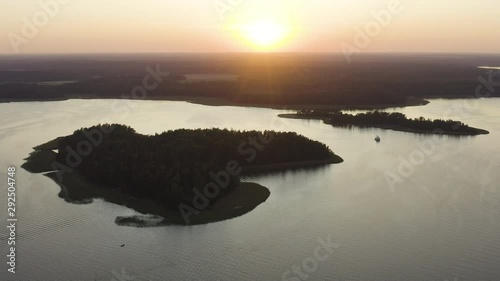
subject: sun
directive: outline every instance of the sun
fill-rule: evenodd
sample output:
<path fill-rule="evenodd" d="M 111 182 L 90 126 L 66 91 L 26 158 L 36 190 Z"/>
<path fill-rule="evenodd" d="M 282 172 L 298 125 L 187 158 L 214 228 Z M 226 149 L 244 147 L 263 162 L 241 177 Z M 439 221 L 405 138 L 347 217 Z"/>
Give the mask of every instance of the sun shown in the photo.
<path fill-rule="evenodd" d="M 268 50 L 273 48 L 285 42 L 291 33 L 291 28 L 285 24 L 271 20 L 256 20 L 240 26 L 239 31 L 240 35 L 247 41 L 256 47 L 262 50 Z"/>

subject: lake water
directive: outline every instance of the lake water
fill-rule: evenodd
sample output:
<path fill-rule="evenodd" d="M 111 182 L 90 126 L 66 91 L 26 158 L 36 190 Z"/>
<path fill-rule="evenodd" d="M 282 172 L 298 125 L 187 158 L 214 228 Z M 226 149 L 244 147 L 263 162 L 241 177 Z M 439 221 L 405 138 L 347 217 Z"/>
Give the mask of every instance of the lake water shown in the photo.
<path fill-rule="evenodd" d="M 394 109 L 412 117 L 447 118 L 459 119 L 473 126 L 489 130 L 492 134 L 474 137 L 437 137 L 374 129 L 350 129 L 334 128 L 317 121 L 278 119 L 276 115 L 284 111 L 254 108 L 201 106 L 184 102 L 156 101 L 73 100 L 56 102 L 0 103 L 0 180 L 2 184 L 1 199 L 6 197 L 6 170 L 9 165 L 20 166 L 35 146 L 59 136 L 70 134 L 76 129 L 110 121 L 130 125 L 141 133 L 150 134 L 176 128 L 209 128 L 213 127 L 252 130 L 272 129 L 296 132 L 329 145 L 333 151 L 345 159 L 344 163 L 315 169 L 292 171 L 248 178 L 271 189 L 271 198 L 253 211 L 239 218 L 203 226 L 181 227 L 138 228 L 117 226 L 114 221 L 117 216 L 130 215 L 135 211 L 99 200 L 87 205 L 72 205 L 58 198 L 59 187 L 51 180 L 40 174 L 32 174 L 20 168 L 17 173 L 18 203 L 18 274 L 7 273 L 7 231 L 0 231 L 0 248 L 3 258 L 0 280 L 87 280 L 91 281 L 132 280 L 141 281 L 152 280 L 282 280 L 282 275 L 296 265 L 301 267 L 304 261 L 309 272 L 301 277 L 292 273 L 288 275 L 289 280 L 395 281 L 496 280 L 500 278 L 500 128 L 500 99 L 476 100 L 433 100 L 428 106 Z M 328 237 L 339 245 L 325 261 L 312 260 L 319 241 Z M 0 220 L 6 224 L 6 200 L 0 200 Z M 379 144 L 373 140 L 377 134 L 383 139 Z M 401 168 L 408 161 L 410 167 Z"/>

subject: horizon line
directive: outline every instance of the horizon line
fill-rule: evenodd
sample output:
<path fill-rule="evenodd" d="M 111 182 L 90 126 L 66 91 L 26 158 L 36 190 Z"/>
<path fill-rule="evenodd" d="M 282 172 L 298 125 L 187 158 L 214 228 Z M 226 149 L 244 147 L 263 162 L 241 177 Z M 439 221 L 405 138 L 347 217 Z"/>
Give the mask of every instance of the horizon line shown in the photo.
<path fill-rule="evenodd" d="M 64 52 L 58 53 L 54 52 L 46 53 L 0 53 L 0 56 L 10 56 L 14 57 L 31 56 L 66 56 L 89 55 L 205 55 L 218 54 L 216 55 L 225 54 L 260 54 L 264 55 L 269 54 L 299 54 L 322 55 L 345 55 L 341 52 L 321 52 L 285 51 L 281 52 L 277 51 L 261 52 L 256 51 L 240 52 L 234 51 L 228 52 L 224 52 L 219 52 Z M 425 52 L 388 51 L 382 51 L 380 52 L 365 52 L 357 54 L 357 56 L 370 55 L 382 55 L 384 54 L 389 55 L 393 54 L 398 55 L 465 55 L 500 55 L 500 52 L 449 52 L 445 51 Z"/>

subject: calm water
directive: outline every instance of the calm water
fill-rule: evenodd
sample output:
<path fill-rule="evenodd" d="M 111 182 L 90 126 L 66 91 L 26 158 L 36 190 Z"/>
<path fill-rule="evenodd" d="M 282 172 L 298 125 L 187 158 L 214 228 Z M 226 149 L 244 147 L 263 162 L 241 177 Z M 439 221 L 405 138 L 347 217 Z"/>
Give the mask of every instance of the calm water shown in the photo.
<path fill-rule="evenodd" d="M 83 127 L 110 121 L 130 125 L 141 133 L 150 134 L 176 128 L 194 128 L 273 129 L 294 131 L 325 143 L 345 159 L 345 163 L 317 169 L 279 173 L 248 179 L 267 186 L 272 192 L 269 200 L 247 215 L 231 220 L 203 226 L 147 228 L 119 227 L 113 222 L 116 217 L 135 213 L 129 209 L 97 200 L 87 205 L 72 205 L 58 198 L 59 187 L 48 178 L 19 169 L 17 176 L 18 198 L 18 272 L 15 276 L 7 273 L 4 261 L 0 273 L 0 280 L 138 280 L 281 280 L 283 273 L 312 256 L 318 244 L 317 239 L 330 237 L 340 245 L 327 260 L 318 263 L 307 280 L 343 280 L 347 281 L 410 280 L 498 280 L 500 276 L 500 158 L 500 115 L 500 98 L 472 102 L 465 100 L 433 100 L 428 106 L 396 109 L 413 117 L 453 118 L 490 131 L 490 135 L 474 137 L 436 137 L 373 129 L 348 129 L 334 128 L 317 121 L 276 119 L 277 110 L 250 108 L 200 106 L 183 102 L 143 101 L 130 102 L 130 111 L 114 112 L 112 104 L 118 102 L 123 111 L 123 101 L 101 100 L 81 100 L 0 104 L 0 178 L 2 185 L 1 198 L 5 198 L 6 167 L 10 165 L 20 166 L 34 146 Z M 6 231 L 0 231 L 1 252 L 6 262 Z M 5 223 L 6 201 L 0 200 L 1 221 Z M 399 173 L 398 168 L 407 161 L 416 164 Z M 398 182 L 389 184 L 387 174 L 398 175 Z M 380 135 L 382 143 L 374 142 L 375 135 Z M 123 273 L 127 276 L 118 279 L 115 275 Z"/>

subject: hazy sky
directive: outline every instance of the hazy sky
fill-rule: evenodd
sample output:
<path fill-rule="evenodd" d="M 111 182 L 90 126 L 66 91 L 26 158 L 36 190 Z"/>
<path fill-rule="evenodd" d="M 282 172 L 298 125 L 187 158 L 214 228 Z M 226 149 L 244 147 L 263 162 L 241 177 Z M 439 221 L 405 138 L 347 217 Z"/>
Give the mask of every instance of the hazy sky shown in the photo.
<path fill-rule="evenodd" d="M 0 53 L 14 53 L 16 48 L 21 53 L 137 52 L 233 52 L 261 51 L 342 52 L 341 46 L 349 45 L 366 52 L 500 52 L 500 1 L 496 0 L 297 0 L 278 1 L 263 0 L 0 0 L 0 31 L 2 35 L 0 42 Z M 391 15 L 391 20 L 371 36 L 368 43 L 361 45 L 355 43 L 356 28 L 365 29 L 366 25 L 375 21 L 371 11 L 379 12 L 385 9 L 391 1 L 399 2 L 403 11 Z M 58 3 L 55 1 L 68 2 L 52 6 L 50 16 L 39 3 Z"/>

